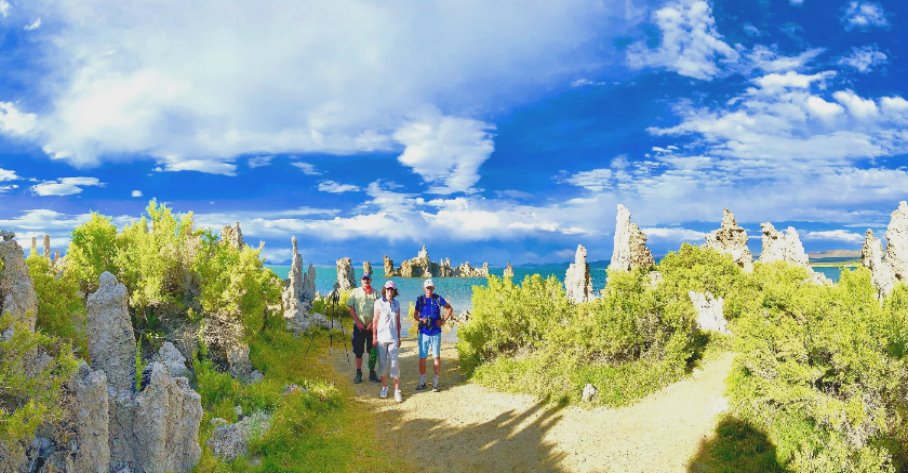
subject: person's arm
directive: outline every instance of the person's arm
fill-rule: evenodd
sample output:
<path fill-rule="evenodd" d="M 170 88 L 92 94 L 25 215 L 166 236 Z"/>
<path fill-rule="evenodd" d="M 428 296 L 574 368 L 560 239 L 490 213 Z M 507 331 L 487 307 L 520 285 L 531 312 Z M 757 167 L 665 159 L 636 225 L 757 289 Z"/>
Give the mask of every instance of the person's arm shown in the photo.
<path fill-rule="evenodd" d="M 397 338 L 397 347 L 400 348 L 401 342 L 401 334 L 400 309 L 399 306 L 396 312 L 396 316 Z"/>
<path fill-rule="evenodd" d="M 446 303 L 445 307 L 446 311 L 445 317 L 444 318 L 445 322 L 449 321 L 453 316 L 454 309 L 453 308 L 449 303 Z"/>
<path fill-rule="evenodd" d="M 354 297 L 351 293 L 350 299 L 349 297 L 347 304 L 348 311 L 352 318 L 354 322 L 355 326 L 361 330 L 364 330 L 365 327 L 363 325 L 359 320 L 356 314 L 354 307 Z"/>
<path fill-rule="evenodd" d="M 372 322 L 369 329 L 371 330 L 373 343 L 376 343 L 378 339 L 377 336 L 377 324 L 376 322 L 380 316 L 380 306 L 375 306 L 373 312 L 373 317 Z"/>

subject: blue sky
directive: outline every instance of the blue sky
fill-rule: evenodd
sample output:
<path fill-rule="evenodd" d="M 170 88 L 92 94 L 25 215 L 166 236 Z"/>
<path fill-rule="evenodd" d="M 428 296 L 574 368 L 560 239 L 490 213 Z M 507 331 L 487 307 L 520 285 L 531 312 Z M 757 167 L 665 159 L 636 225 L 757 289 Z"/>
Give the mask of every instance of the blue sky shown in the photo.
<path fill-rule="evenodd" d="M 61 250 L 71 229 L 96 210 L 124 225 L 154 197 L 181 212 L 193 210 L 200 224 L 214 228 L 239 220 L 249 243 L 265 241 L 265 256 L 274 263 L 289 260 L 289 236 L 297 235 L 306 262 L 327 263 L 342 256 L 379 261 L 385 253 L 398 261 L 412 256 L 425 241 L 432 256 L 492 264 L 567 261 L 581 242 L 595 261 L 610 258 L 617 202 L 628 206 L 660 255 L 717 227 L 724 207 L 732 209 L 751 235 L 751 247 L 759 252 L 759 222 L 796 226 L 808 251 L 860 247 L 865 229 L 885 230 L 889 214 L 908 193 L 908 96 L 904 27 L 908 5 L 898 1 L 755 0 L 746 2 L 683 0 L 644 2 L 625 0 L 526 2 L 299 2 L 141 1 L 112 3 L 100 0 L 0 0 L 0 225 L 27 237 L 48 232 Z"/>

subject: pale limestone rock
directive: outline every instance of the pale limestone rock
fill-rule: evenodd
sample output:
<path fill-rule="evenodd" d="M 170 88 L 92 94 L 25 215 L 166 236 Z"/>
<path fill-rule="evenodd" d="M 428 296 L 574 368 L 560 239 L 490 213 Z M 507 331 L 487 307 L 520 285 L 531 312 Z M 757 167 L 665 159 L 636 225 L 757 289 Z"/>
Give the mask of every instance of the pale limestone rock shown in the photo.
<path fill-rule="evenodd" d="M 180 352 L 171 342 L 168 341 L 163 344 L 156 357 L 156 361 L 162 363 L 168 370 L 171 376 L 176 377 L 184 376 L 182 377 L 189 376 L 189 371 L 186 365 L 186 360 Z"/>
<path fill-rule="evenodd" d="M 249 346 L 243 341 L 244 329 L 240 321 L 235 317 L 217 313 L 209 315 L 205 320 L 203 336 L 207 346 L 209 357 L 234 377 L 245 381 L 252 371 L 252 366 L 249 356 Z"/>
<path fill-rule="evenodd" d="M 153 362 L 148 365 L 142 377 L 148 381 L 144 389 L 136 395 L 134 401 L 135 409 L 133 435 L 138 448 L 134 449 L 135 455 L 133 467 L 147 473 L 186 472 L 191 471 L 200 458 L 201 452 L 199 445 L 198 432 L 203 413 L 200 395 L 191 389 L 187 379 L 183 377 L 172 378 L 163 364 Z"/>
<path fill-rule="evenodd" d="M 584 246 L 578 245 L 575 255 L 575 261 L 569 267 L 566 272 L 564 283 L 568 300 L 574 303 L 582 303 L 592 300 L 592 285 L 589 268 L 587 261 L 587 251 Z"/>
<path fill-rule="evenodd" d="M 724 209 L 723 217 L 721 227 L 713 232 L 706 235 L 706 247 L 721 253 L 731 255 L 735 263 L 747 272 L 752 272 L 753 268 L 753 257 L 747 245 L 748 238 L 745 230 L 737 225 L 734 215 L 729 209 Z"/>
<path fill-rule="evenodd" d="M 588 383 L 584 387 L 582 394 L 582 402 L 590 402 L 594 399 L 598 392 L 594 385 Z"/>
<path fill-rule="evenodd" d="M 786 231 L 778 232 L 770 222 L 761 223 L 762 241 L 762 248 L 759 261 L 765 263 L 782 261 L 805 268 L 810 276 L 810 281 L 819 284 L 827 284 L 831 282 L 821 273 L 815 272 L 809 265 L 809 258 L 799 238 L 797 231 L 792 227 L 788 227 Z"/>
<path fill-rule="evenodd" d="M 31 250 L 29 256 L 38 254 L 37 241 L 37 237 L 32 236 L 31 241 Z"/>
<path fill-rule="evenodd" d="M 879 297 L 881 300 L 893 290 L 897 281 L 895 272 L 882 248 L 882 242 L 874 237 L 872 230 L 868 229 L 866 233 L 865 240 L 861 253 L 862 255 L 862 264 L 871 271 L 872 280 L 877 289 Z"/>
<path fill-rule="evenodd" d="M 83 363 L 77 376 L 72 384 L 73 402 L 70 406 L 71 411 L 70 415 L 75 427 L 75 437 L 74 442 L 77 447 L 73 460 L 75 472 L 107 473 L 110 462 L 109 435 L 108 384 L 106 375 L 102 370 L 93 371 Z"/>
<path fill-rule="evenodd" d="M 363 263 L 363 270 L 364 274 L 369 274 L 371 275 L 373 273 L 372 268 L 373 270 L 371 262 L 367 261 L 366 261 L 364 262 Z"/>
<path fill-rule="evenodd" d="M 336 260 L 337 274 L 337 282 L 340 286 L 340 290 L 343 291 L 351 290 L 356 287 L 356 282 L 351 258 L 347 257 Z"/>
<path fill-rule="evenodd" d="M 504 270 L 503 274 L 503 278 L 505 279 L 512 280 L 514 276 L 514 272 L 510 262 L 508 262 Z"/>
<path fill-rule="evenodd" d="M 704 331 L 713 331 L 728 335 L 730 332 L 727 326 L 727 322 L 724 316 L 724 301 L 723 297 L 715 298 L 710 292 L 702 293 L 694 291 L 689 291 L 689 297 L 697 313 L 697 324 L 700 329 Z"/>
<path fill-rule="evenodd" d="M 900 281 L 905 281 L 908 277 L 908 205 L 905 201 L 901 201 L 897 209 L 891 213 L 891 218 L 885 235 L 887 241 L 886 258 L 894 271 L 896 278 Z"/>
<path fill-rule="evenodd" d="M 88 296 L 87 302 L 89 350 L 93 368 L 103 370 L 107 376 L 108 383 L 112 388 L 131 390 L 135 384 L 135 358 L 136 342 L 127 305 L 127 289 L 108 271 L 101 275 L 98 290 Z"/>
<path fill-rule="evenodd" d="M 236 249 L 242 248 L 245 244 L 239 222 L 235 222 L 234 225 L 228 225 L 223 228 L 221 234 L 221 240 L 226 244 Z"/>
<path fill-rule="evenodd" d="M 631 212 L 624 206 L 618 203 L 617 210 L 613 252 L 608 270 L 627 271 L 640 267 L 647 268 L 654 266 L 654 259 L 646 244 L 647 238 L 637 225 L 631 222 Z"/>
<path fill-rule="evenodd" d="M 43 238 L 43 256 L 49 261 L 51 261 L 51 257 L 52 253 L 51 254 L 50 235 L 45 234 Z"/>
<path fill-rule="evenodd" d="M 399 276 L 399 272 L 395 270 L 394 263 L 386 254 L 383 259 L 384 275 L 387 279 L 389 277 Z"/>
<path fill-rule="evenodd" d="M 3 264 L 0 273 L 0 313 L 9 312 L 17 320 L 24 322 L 30 331 L 34 331 L 37 314 L 37 297 L 24 258 L 23 250 L 11 236 L 7 240 L 6 236 L 12 234 L 8 232 L 0 243 L 0 258 Z"/>
<path fill-rule="evenodd" d="M 800 240 L 797 231 L 792 227 L 788 227 L 787 231 L 780 232 L 776 230 L 772 223 L 767 222 L 761 224 L 762 238 L 762 250 L 758 261 L 766 263 L 778 261 L 783 261 L 804 267 L 808 266 L 808 257 Z"/>
<path fill-rule="evenodd" d="M 302 295 L 303 300 L 310 302 L 314 301 L 316 298 L 316 269 L 314 265 L 310 264 L 308 267 L 307 273 L 303 276 Z"/>
<path fill-rule="evenodd" d="M 290 307 L 293 301 L 302 301 L 305 290 L 305 279 L 302 273 L 302 267 L 303 263 L 302 258 L 298 251 L 297 241 L 296 237 L 292 237 L 291 241 L 292 245 L 292 257 L 291 268 L 289 274 L 289 284 L 282 295 L 282 300 L 285 310 Z"/>
<path fill-rule="evenodd" d="M 208 441 L 208 445 L 216 455 L 226 461 L 231 461 L 248 453 L 249 442 L 263 435 L 270 426 L 271 419 L 269 415 L 260 411 L 248 416 L 233 424 L 227 424 L 221 419 Z"/>

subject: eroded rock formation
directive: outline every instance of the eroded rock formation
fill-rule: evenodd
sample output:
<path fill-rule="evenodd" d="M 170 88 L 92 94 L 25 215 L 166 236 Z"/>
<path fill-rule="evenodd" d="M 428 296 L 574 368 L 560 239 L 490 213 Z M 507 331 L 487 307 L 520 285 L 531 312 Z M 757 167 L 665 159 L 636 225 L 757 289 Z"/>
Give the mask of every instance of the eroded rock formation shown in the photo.
<path fill-rule="evenodd" d="M 731 255 L 735 263 L 747 272 L 753 271 L 753 259 L 752 254 L 747 245 L 748 237 L 745 229 L 737 225 L 734 215 L 729 209 L 724 209 L 723 217 L 720 228 L 706 235 L 706 247 L 721 253 Z"/>
<path fill-rule="evenodd" d="M 347 257 L 336 260 L 337 276 L 337 282 L 340 286 L 340 290 L 343 291 L 350 290 L 356 287 L 356 281 L 352 264 L 352 258 Z"/>
<path fill-rule="evenodd" d="M 93 368 L 102 370 L 106 373 L 108 385 L 117 389 L 132 389 L 135 384 L 135 358 L 136 342 L 127 305 L 128 296 L 126 287 L 118 282 L 115 276 L 105 271 L 100 277 L 100 283 L 97 291 L 89 295 L 87 299 L 89 351 Z"/>
<path fill-rule="evenodd" d="M 762 248 L 759 260 L 764 263 L 769 263 L 777 261 L 782 261 L 803 267 L 809 272 L 811 281 L 820 284 L 825 284 L 831 282 L 822 274 L 814 271 L 809 265 L 809 259 L 797 232 L 793 227 L 789 227 L 783 232 L 778 232 L 770 222 L 761 223 L 762 241 Z"/>
<path fill-rule="evenodd" d="M 514 276 L 514 272 L 510 262 L 508 262 L 503 272 L 503 278 L 505 279 L 512 280 Z"/>
<path fill-rule="evenodd" d="M 364 274 L 373 274 L 371 262 L 367 261 L 366 261 L 364 262 L 363 263 L 363 270 Z"/>
<path fill-rule="evenodd" d="M 384 273 L 385 277 L 392 277 L 400 274 L 395 274 L 395 269 L 393 261 L 386 254 L 383 258 Z"/>
<path fill-rule="evenodd" d="M 216 455 L 227 461 L 231 461 L 248 453 L 249 442 L 264 433 L 270 425 L 270 416 L 262 412 L 257 412 L 243 418 L 234 424 L 229 424 L 221 418 L 212 419 L 212 423 L 216 426 L 207 444 Z"/>
<path fill-rule="evenodd" d="M 444 258 L 436 262 L 431 261 L 427 248 L 424 244 L 416 257 L 403 262 L 399 268 L 395 268 L 393 261 L 388 257 L 384 256 L 384 271 L 386 277 L 405 277 L 409 278 L 428 277 L 489 277 L 488 263 L 484 263 L 480 268 L 473 267 L 468 261 L 453 267 L 449 258 Z"/>
<path fill-rule="evenodd" d="M 694 291 L 689 291 L 689 297 L 694 307 L 697 314 L 697 324 L 700 329 L 706 331 L 713 331 L 725 334 L 730 334 L 724 314 L 724 300 L 722 297 L 716 298 L 709 292 L 702 293 Z"/>
<path fill-rule="evenodd" d="M 30 330 L 34 330 L 37 314 L 37 297 L 24 259 L 23 250 L 14 239 L 14 235 L 10 232 L 4 232 L 0 246 L 0 259 L 2 259 L 2 271 L 0 271 L 0 313 L 9 312 L 16 320 L 24 322 Z"/>
<path fill-rule="evenodd" d="M 589 266 L 587 262 L 587 249 L 582 245 L 578 245 L 575 255 L 575 260 L 569 267 L 566 272 L 564 282 L 568 299 L 574 303 L 580 303 L 592 300 L 593 296 Z"/>
<path fill-rule="evenodd" d="M 245 245 L 239 222 L 235 222 L 234 225 L 228 225 L 223 228 L 221 234 L 221 241 L 234 248 L 240 249 Z"/>
<path fill-rule="evenodd" d="M 617 208 L 616 223 L 613 252 L 609 267 L 610 270 L 629 271 L 635 268 L 649 268 L 654 266 L 654 259 L 646 244 L 647 238 L 637 225 L 631 222 L 631 212 L 624 206 L 618 203 Z"/>
<path fill-rule="evenodd" d="M 59 453 L 66 461 L 58 464 L 72 465 L 74 472 L 93 472 L 122 471 L 125 467 L 134 473 L 190 472 L 200 458 L 201 451 L 198 445 L 198 431 L 202 416 L 201 397 L 189 387 L 186 377 L 173 377 L 165 364 L 153 360 L 143 372 L 141 386 L 137 393 L 135 383 L 135 340 L 128 313 L 126 289 L 109 272 L 101 275 L 99 290 L 89 296 L 87 304 L 89 335 L 89 351 L 92 357 L 92 367 L 83 364 L 72 382 L 67 407 L 67 415 L 74 429 L 67 445 L 62 445 Z M 173 361 L 173 346 L 165 346 L 157 358 Z"/>
<path fill-rule="evenodd" d="M 45 234 L 43 238 L 43 256 L 49 261 L 51 261 L 51 257 L 52 253 L 51 254 L 50 235 Z"/>
<path fill-rule="evenodd" d="M 881 299 L 893 290 L 897 281 L 894 269 L 883 251 L 881 240 L 875 238 L 872 230 L 868 229 L 865 236 L 865 241 L 863 245 L 861 253 L 862 257 L 862 264 L 871 271 L 871 277 Z"/>
<path fill-rule="evenodd" d="M 306 273 L 302 272 L 303 260 L 298 250 L 297 241 L 293 236 L 292 241 L 292 262 L 289 277 L 289 284 L 282 294 L 283 314 L 287 328 L 297 334 L 304 332 L 314 323 L 322 324 L 323 318 L 310 314 L 311 305 L 316 297 L 315 283 L 316 273 L 315 267 L 310 264 Z"/>
<path fill-rule="evenodd" d="M 904 282 L 908 276 L 908 205 L 905 201 L 901 201 L 897 209 L 891 213 L 891 217 L 886 233 L 887 246 L 884 254 L 881 241 L 875 238 L 872 231 L 868 229 L 862 251 L 862 264 L 870 269 L 872 274 L 872 279 L 878 290 L 881 299 L 892 291 L 898 282 Z"/>

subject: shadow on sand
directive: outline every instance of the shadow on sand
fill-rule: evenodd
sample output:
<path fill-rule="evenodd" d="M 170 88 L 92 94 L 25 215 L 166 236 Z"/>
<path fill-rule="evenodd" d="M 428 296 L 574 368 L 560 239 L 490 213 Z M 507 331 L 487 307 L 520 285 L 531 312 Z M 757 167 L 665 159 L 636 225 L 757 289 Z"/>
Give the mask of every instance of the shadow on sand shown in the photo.
<path fill-rule="evenodd" d="M 775 448 L 763 432 L 745 421 L 727 415 L 717 424 L 714 438 L 702 442 L 696 454 L 691 460 L 688 471 L 692 473 L 705 473 L 724 472 L 747 473 L 751 472 L 782 473 L 789 471 L 777 462 Z"/>
<path fill-rule="evenodd" d="M 546 432 L 562 418 L 560 412 L 563 406 L 541 403 L 517 406 L 498 415 L 490 414 L 487 420 L 476 422 L 477 416 L 462 416 L 465 409 L 474 414 L 483 412 L 482 406 L 470 406 L 470 400 L 464 398 L 461 388 L 466 382 L 452 347 L 448 346 L 443 350 L 441 393 L 415 391 L 418 378 L 418 361 L 415 344 L 405 338 L 401 351 L 402 388 L 405 393 L 405 407 L 412 415 L 403 416 L 396 408 L 382 409 L 378 416 L 378 420 L 389 448 L 406 459 L 416 471 L 451 472 L 561 472 L 565 470 L 559 466 L 565 455 L 554 450 L 554 445 L 545 440 Z M 428 363 L 429 380 L 431 384 L 432 362 L 429 358 Z"/>

